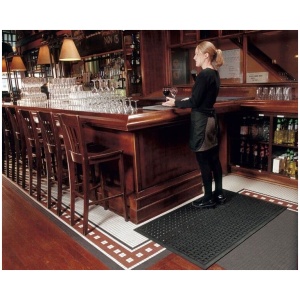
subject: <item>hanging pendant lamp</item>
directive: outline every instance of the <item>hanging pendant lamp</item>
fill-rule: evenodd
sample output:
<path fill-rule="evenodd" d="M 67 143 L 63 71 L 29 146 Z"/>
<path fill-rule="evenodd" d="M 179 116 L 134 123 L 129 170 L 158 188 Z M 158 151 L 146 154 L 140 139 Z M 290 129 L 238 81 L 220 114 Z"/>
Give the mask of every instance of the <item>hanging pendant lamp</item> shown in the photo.
<path fill-rule="evenodd" d="M 2 73 L 4 72 L 8 72 L 7 71 L 6 61 L 4 57 L 2 59 Z"/>
<path fill-rule="evenodd" d="M 26 71 L 26 68 L 20 55 L 16 55 L 15 57 L 14 55 L 10 66 L 11 71 Z"/>
<path fill-rule="evenodd" d="M 50 54 L 50 50 L 48 45 L 44 45 L 40 47 L 37 62 L 37 64 L 41 65 L 46 64 L 51 64 Z"/>
<path fill-rule="evenodd" d="M 81 58 L 74 42 L 71 38 L 65 38 L 63 42 L 59 58 L 60 61 L 77 61 L 81 60 Z"/>

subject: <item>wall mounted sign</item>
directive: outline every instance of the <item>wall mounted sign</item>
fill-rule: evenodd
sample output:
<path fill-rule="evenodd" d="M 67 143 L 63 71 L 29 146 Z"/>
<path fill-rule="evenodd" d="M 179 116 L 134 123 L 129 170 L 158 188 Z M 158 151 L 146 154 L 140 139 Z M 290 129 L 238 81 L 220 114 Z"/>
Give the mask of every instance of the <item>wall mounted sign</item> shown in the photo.
<path fill-rule="evenodd" d="M 268 77 L 269 73 L 267 72 L 254 72 L 252 73 L 247 73 L 247 76 L 246 83 L 263 83 L 268 82 Z"/>
<path fill-rule="evenodd" d="M 187 84 L 189 81 L 189 77 L 190 75 L 188 67 L 189 55 L 188 50 L 183 49 L 180 49 L 172 51 L 171 57 L 172 63 L 172 85 Z"/>
<path fill-rule="evenodd" d="M 122 31 L 118 30 L 78 30 L 76 31 L 72 31 L 72 35 L 76 39 L 74 40 L 80 55 L 82 57 L 100 54 L 103 53 L 116 51 L 120 51 L 123 49 L 122 36 Z"/>
<path fill-rule="evenodd" d="M 224 50 L 223 52 L 224 64 L 220 67 L 219 71 L 220 77 L 221 78 L 227 79 L 236 78 L 240 79 L 240 82 L 242 82 L 241 63 L 241 50 L 239 49 L 234 49 L 230 50 Z"/>

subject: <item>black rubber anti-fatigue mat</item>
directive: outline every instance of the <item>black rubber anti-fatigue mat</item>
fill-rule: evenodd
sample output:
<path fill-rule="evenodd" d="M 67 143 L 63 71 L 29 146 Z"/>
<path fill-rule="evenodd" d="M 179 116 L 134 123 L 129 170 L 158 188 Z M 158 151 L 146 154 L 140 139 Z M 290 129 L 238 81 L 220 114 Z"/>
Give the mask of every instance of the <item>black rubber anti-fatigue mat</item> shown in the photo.
<path fill-rule="evenodd" d="M 224 205 L 220 205 L 213 209 L 201 209 L 193 207 L 191 203 L 181 207 L 173 211 L 143 225 L 134 230 L 145 236 L 171 251 L 183 257 L 204 269 L 206 269 L 221 258 L 286 209 L 278 205 L 226 190 L 225 193 L 227 200 Z"/>

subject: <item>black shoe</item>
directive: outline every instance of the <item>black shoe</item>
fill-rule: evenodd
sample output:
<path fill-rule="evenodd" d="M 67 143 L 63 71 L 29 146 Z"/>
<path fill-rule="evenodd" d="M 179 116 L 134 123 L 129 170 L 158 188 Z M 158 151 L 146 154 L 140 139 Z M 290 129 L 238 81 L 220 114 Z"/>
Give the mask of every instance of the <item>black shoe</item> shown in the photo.
<path fill-rule="evenodd" d="M 192 204 L 194 207 L 201 208 L 208 208 L 215 207 L 216 205 L 216 203 L 214 199 L 212 198 L 214 197 L 209 197 L 209 198 L 204 196 L 203 197 L 199 199 L 192 202 Z"/>
<path fill-rule="evenodd" d="M 214 199 L 216 202 L 217 203 L 222 205 L 223 204 L 226 202 L 226 197 L 222 194 L 217 194 L 219 195 L 214 195 Z"/>

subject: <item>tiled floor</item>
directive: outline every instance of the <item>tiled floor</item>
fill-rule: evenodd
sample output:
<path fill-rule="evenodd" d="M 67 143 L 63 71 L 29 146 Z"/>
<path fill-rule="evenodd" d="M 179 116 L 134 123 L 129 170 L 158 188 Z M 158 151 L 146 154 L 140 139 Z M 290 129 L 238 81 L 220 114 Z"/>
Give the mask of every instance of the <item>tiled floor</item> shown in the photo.
<path fill-rule="evenodd" d="M 108 257 L 122 269 L 133 269 L 140 265 L 144 262 L 165 250 L 165 249 L 133 230 L 144 223 L 136 225 L 130 222 L 124 222 L 123 217 L 119 216 L 108 210 L 104 210 L 101 206 L 95 206 L 90 209 L 89 214 L 90 225 L 96 229 L 85 237 L 81 235 L 82 229 L 82 224 L 78 223 L 72 228 L 69 224 L 69 216 L 68 212 L 63 214 L 60 218 L 64 219 L 66 224 Z M 251 193 L 255 192 L 271 196 L 275 198 L 283 199 L 297 207 L 298 205 L 298 190 L 251 179 L 236 175 L 231 174 L 224 177 L 223 182 L 223 188 L 234 192 L 238 192 L 244 189 L 248 189 Z M 76 202 L 76 212 L 81 216 L 83 212 L 83 201 L 79 198 Z M 65 192 L 63 199 L 63 203 L 69 207 L 69 193 Z M 58 218 L 54 210 L 53 215 Z M 46 186 L 42 187 L 46 190 Z M 55 191 L 52 195 L 55 196 Z M 185 203 L 179 206 L 187 204 Z"/>
<path fill-rule="evenodd" d="M 273 184 L 267 182 L 250 179 L 245 177 L 239 176 L 232 174 L 228 174 L 230 175 L 225 176 L 223 180 L 223 187 L 228 190 L 235 192 L 237 192 L 242 189 L 246 189 L 254 191 L 263 194 L 287 200 L 298 204 L 298 189 L 291 188 Z"/>
<path fill-rule="evenodd" d="M 96 206 L 89 211 L 89 220 L 103 230 L 124 243 L 127 247 L 132 248 L 137 247 L 148 240 L 133 230 L 142 224 L 136 225 L 130 222 L 124 222 L 123 218 L 113 213 L 98 206 Z M 223 188 L 235 192 L 237 192 L 243 189 L 247 189 L 256 192 L 272 196 L 290 201 L 294 203 L 298 203 L 298 190 L 275 185 L 265 182 L 255 180 L 235 175 L 226 175 L 223 180 Z M 83 210 L 82 201 L 76 201 L 76 211 L 82 215 Z M 63 202 L 67 205 L 69 205 L 68 197 L 64 197 Z M 193 202 L 193 199 L 189 200 Z M 185 203 L 181 205 L 187 204 Z"/>

